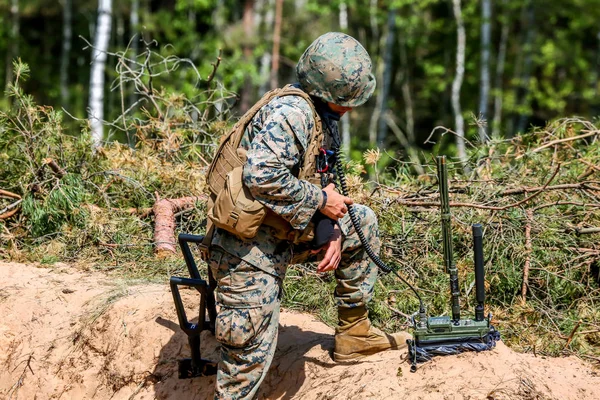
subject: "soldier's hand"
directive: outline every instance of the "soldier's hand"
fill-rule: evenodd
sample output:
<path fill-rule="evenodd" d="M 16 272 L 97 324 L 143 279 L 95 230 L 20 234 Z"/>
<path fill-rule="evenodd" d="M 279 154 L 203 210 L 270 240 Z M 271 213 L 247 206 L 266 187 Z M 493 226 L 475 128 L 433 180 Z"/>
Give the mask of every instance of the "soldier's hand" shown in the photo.
<path fill-rule="evenodd" d="M 327 201 L 324 207 L 319 211 L 324 215 L 334 220 L 338 220 L 338 219 L 343 217 L 348 211 L 347 205 L 353 204 L 353 200 L 336 192 L 334 183 L 327 186 L 323 190 L 327 195 Z"/>
<path fill-rule="evenodd" d="M 325 252 L 323 259 L 317 266 L 317 272 L 322 273 L 333 270 L 337 269 L 338 265 L 341 260 L 342 248 L 342 237 L 341 232 L 339 228 L 336 223 L 334 229 L 334 233 L 332 239 L 322 248 Z"/>

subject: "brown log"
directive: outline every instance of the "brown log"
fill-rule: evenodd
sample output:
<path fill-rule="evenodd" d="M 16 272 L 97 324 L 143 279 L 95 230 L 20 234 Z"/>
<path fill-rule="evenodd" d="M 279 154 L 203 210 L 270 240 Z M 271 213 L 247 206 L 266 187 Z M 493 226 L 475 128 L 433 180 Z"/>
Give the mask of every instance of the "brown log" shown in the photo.
<path fill-rule="evenodd" d="M 207 201 L 208 196 L 202 196 L 198 197 L 187 197 L 176 199 L 158 199 L 154 205 L 152 210 L 155 216 L 155 230 L 154 235 L 155 251 L 155 255 L 159 257 L 164 257 L 177 252 L 176 251 L 175 228 L 175 213 L 181 210 L 192 206 L 197 202 Z"/>

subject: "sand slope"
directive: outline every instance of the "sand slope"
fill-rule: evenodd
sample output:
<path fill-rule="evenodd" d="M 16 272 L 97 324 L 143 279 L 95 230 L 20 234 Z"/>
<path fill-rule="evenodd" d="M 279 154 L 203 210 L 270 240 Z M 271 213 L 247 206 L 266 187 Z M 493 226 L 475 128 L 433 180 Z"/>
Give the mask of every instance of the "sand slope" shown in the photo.
<path fill-rule="evenodd" d="M 15 263 L 0 263 L 0 399 L 211 399 L 215 377 L 177 380 L 177 359 L 190 356 L 186 336 L 179 329 L 168 285 L 125 285 L 109 281 L 102 274 L 80 272 L 67 265 L 59 264 L 47 269 Z M 501 342 L 493 352 L 441 358 L 420 367 L 417 373 L 411 374 L 405 351 L 391 351 L 370 357 L 364 362 L 352 365 L 337 365 L 331 359 L 333 330 L 309 315 L 283 311 L 281 319 L 280 336 L 275 360 L 258 398 L 311 399 L 600 399 L 600 371 L 576 358 L 547 358 L 513 352 Z M 208 332 L 203 332 L 202 357 L 218 360 L 218 344 Z M 184 296 L 189 315 L 197 313 L 198 297 L 193 290 L 185 290 Z"/>

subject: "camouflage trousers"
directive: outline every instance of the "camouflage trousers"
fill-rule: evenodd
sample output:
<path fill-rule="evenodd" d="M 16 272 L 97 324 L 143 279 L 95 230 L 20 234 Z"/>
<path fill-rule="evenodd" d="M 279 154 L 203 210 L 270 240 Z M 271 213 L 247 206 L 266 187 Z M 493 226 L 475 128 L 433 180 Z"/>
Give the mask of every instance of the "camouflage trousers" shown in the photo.
<path fill-rule="evenodd" d="M 216 382 L 215 399 L 252 399 L 256 397 L 259 388 L 272 362 L 276 347 L 283 277 L 278 277 L 263 271 L 219 248 L 212 248 L 209 263 L 214 277 L 217 281 L 217 302 L 220 307 L 217 318 L 215 335 L 221 346 L 221 361 L 219 362 Z M 335 272 L 336 281 L 335 298 L 338 308 L 350 308 L 364 306 L 371 299 L 374 285 L 377 278 L 377 267 L 370 261 L 356 233 L 348 215 L 339 221 L 343 236 L 342 257 L 339 265 Z M 375 253 L 379 254 L 380 244 L 377 219 L 373 211 L 366 206 L 354 205 L 354 209 L 366 238 Z M 310 251 L 303 251 L 293 255 L 291 263 L 295 264 L 309 261 Z"/>

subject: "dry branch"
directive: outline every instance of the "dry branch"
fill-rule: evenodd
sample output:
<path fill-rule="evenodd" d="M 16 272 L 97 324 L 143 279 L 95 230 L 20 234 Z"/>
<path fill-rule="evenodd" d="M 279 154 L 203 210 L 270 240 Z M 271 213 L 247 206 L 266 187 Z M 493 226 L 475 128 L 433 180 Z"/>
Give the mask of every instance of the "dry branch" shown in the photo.
<path fill-rule="evenodd" d="M 527 210 L 526 214 L 525 237 L 525 244 L 526 256 L 523 271 L 523 279 L 521 292 L 522 302 L 525 303 L 526 301 L 526 296 L 529 284 L 529 274 L 531 262 L 532 249 L 531 232 L 531 223 L 533 219 L 533 210 Z"/>
<path fill-rule="evenodd" d="M 590 182 L 579 182 L 581 183 L 567 184 L 563 184 L 548 186 L 544 188 L 543 186 L 535 187 L 526 187 L 510 189 L 505 190 L 502 194 L 503 196 L 519 194 L 538 191 L 543 190 L 543 189 L 547 191 L 554 190 L 577 189 L 589 189 L 596 190 L 600 189 L 594 186 L 590 186 Z"/>
<path fill-rule="evenodd" d="M 158 199 L 154 205 L 152 210 L 155 216 L 155 224 L 154 241 L 156 246 L 155 253 L 159 258 L 176 252 L 175 229 L 175 214 L 183 209 L 191 207 L 197 202 L 202 201 L 207 201 L 207 196 L 201 196 L 199 197 L 187 197 L 176 199 Z"/>
<path fill-rule="evenodd" d="M 570 334 L 564 347 L 565 348 L 567 348 L 570 344 L 576 332 L 580 326 L 582 322 L 582 321 L 580 318 L 573 329 Z"/>
<path fill-rule="evenodd" d="M 515 160 L 522 158 L 523 156 L 532 154 L 554 145 L 566 142 L 573 141 L 584 138 L 597 135 L 600 133 L 600 131 L 594 130 L 592 131 L 588 131 L 584 134 L 572 137 L 564 138 L 551 141 L 535 149 L 524 154 L 522 154 L 516 157 Z"/>
<path fill-rule="evenodd" d="M 600 233 L 600 228 L 596 227 L 592 227 L 594 228 L 576 228 L 575 231 L 578 235 L 587 234 Z"/>
<path fill-rule="evenodd" d="M 8 219 L 9 218 L 18 212 L 19 209 L 16 207 L 20 206 L 18 205 L 24 200 L 20 199 L 15 202 L 9 205 L 0 211 L 0 220 Z"/>
<path fill-rule="evenodd" d="M 16 199 L 18 200 L 21 199 L 21 196 L 17 194 L 1 189 L 0 190 L 0 197 L 4 197 Z"/>
<path fill-rule="evenodd" d="M 558 164 L 555 170 L 545 185 L 539 188 L 539 190 L 522 200 L 505 206 L 488 206 L 479 204 L 471 203 L 449 202 L 450 207 L 465 207 L 490 210 L 501 211 L 516 207 L 529 201 L 543 192 L 547 189 L 549 184 L 551 183 L 558 173 L 560 169 L 560 164 Z M 403 205 L 410 206 L 435 207 L 439 207 L 440 203 L 413 201 L 401 199 L 397 199 L 396 202 Z"/>
<path fill-rule="evenodd" d="M 56 163 L 56 161 L 51 158 L 45 158 L 43 161 L 45 165 L 48 165 L 53 172 L 59 179 L 64 177 L 65 176 L 67 172 Z"/>

